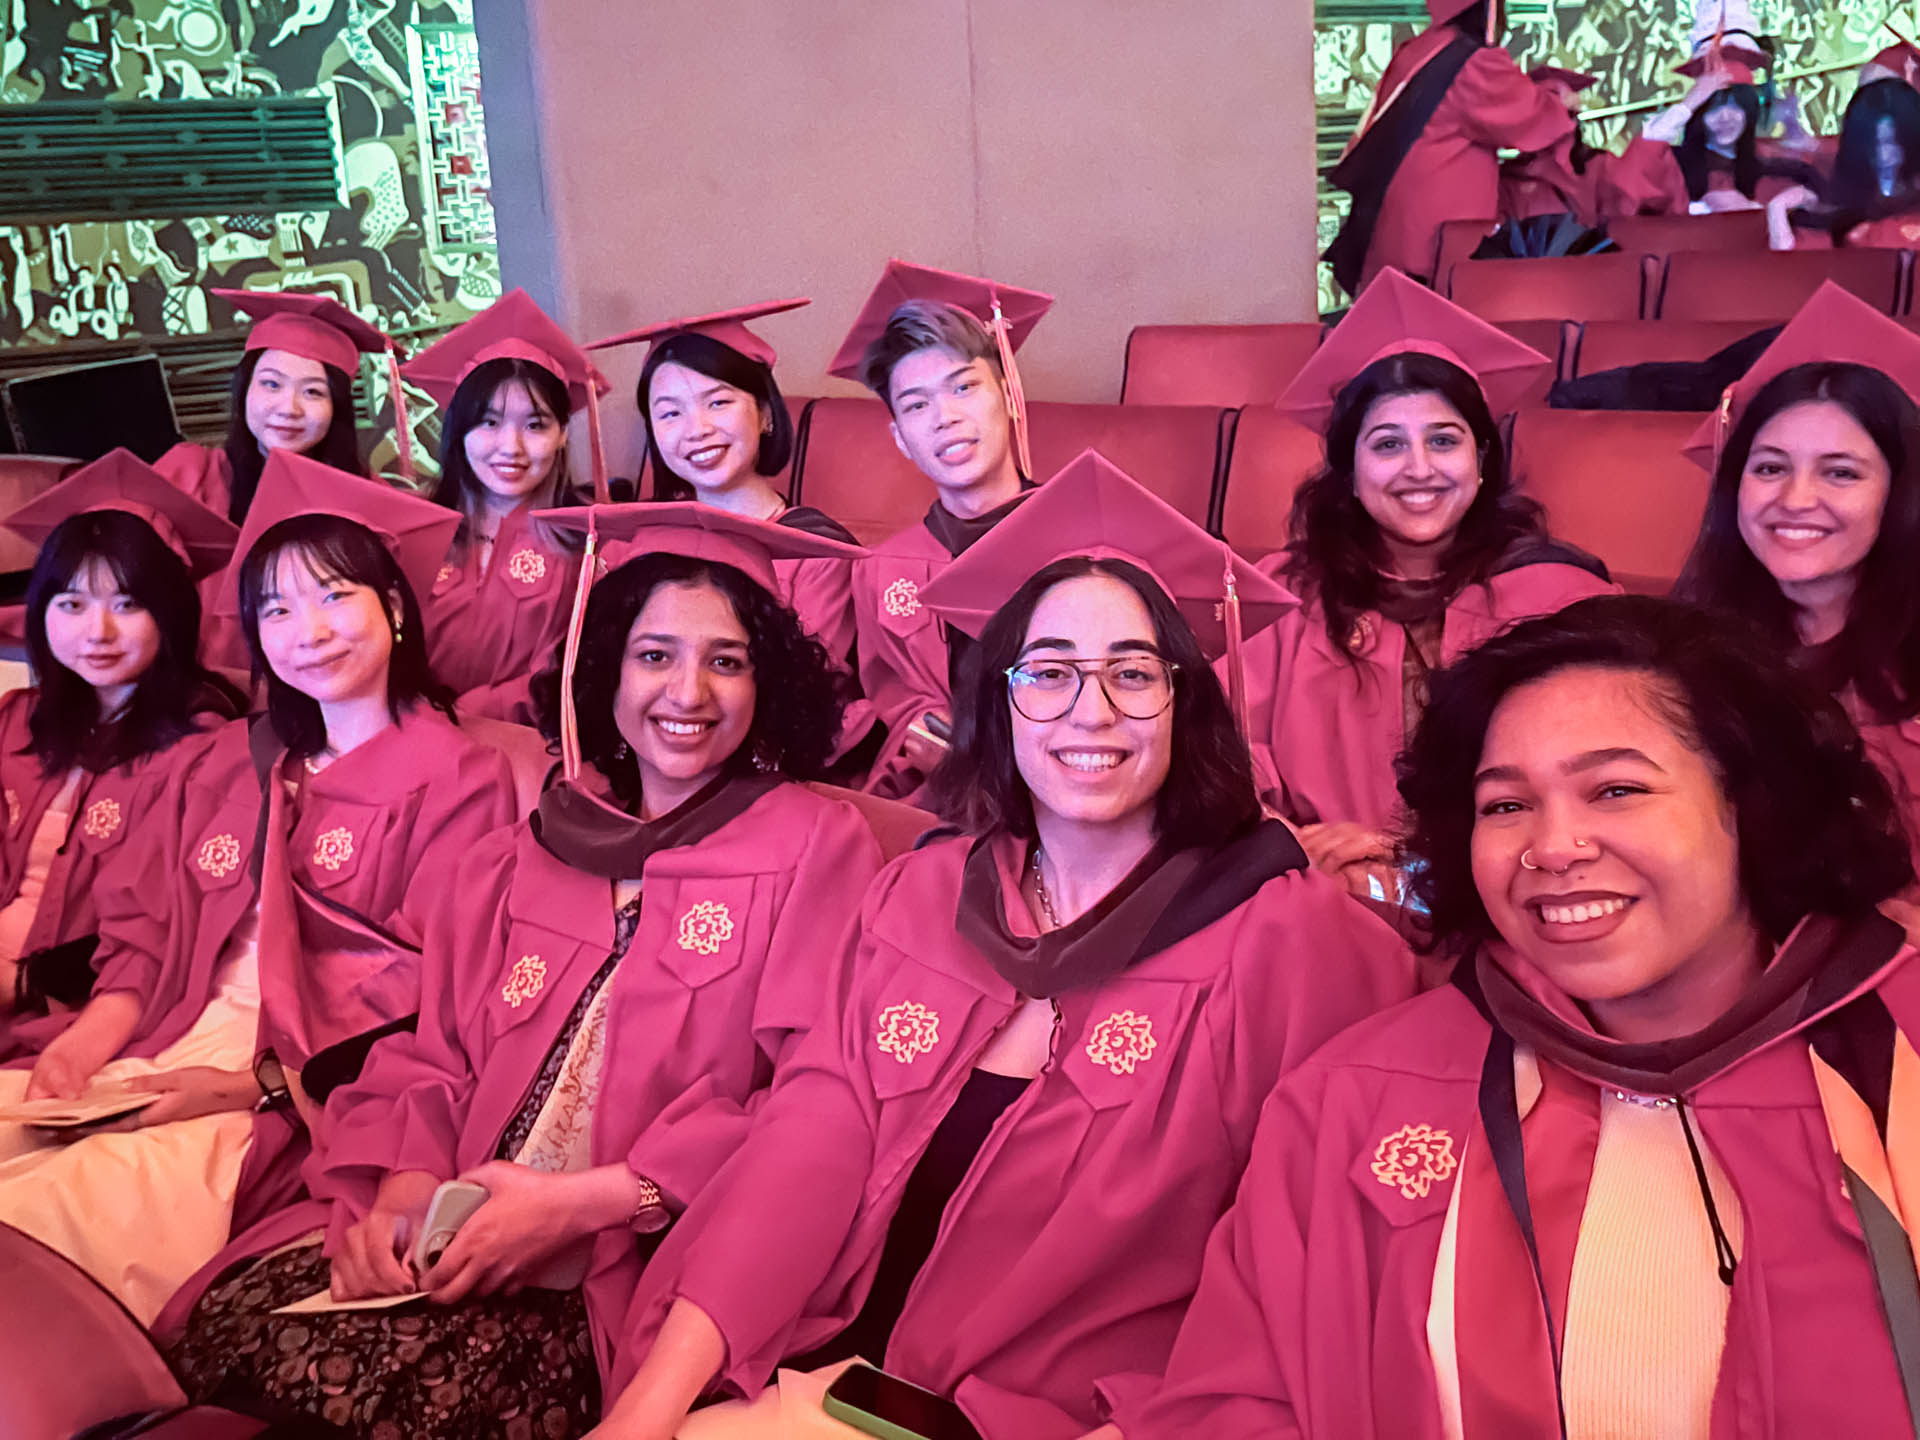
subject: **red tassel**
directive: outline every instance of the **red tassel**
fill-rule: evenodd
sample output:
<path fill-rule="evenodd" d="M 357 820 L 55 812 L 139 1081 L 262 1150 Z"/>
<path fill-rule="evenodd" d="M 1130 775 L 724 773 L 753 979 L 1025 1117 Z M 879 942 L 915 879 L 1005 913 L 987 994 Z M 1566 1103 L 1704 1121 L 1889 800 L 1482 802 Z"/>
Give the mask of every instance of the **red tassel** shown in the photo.
<path fill-rule="evenodd" d="M 590 508 L 585 546 L 563 653 L 560 732 L 564 778 L 570 782 L 578 780 L 582 766 L 578 724 L 574 695 L 574 680 L 587 603 L 594 580 L 597 561 L 597 529 L 594 511 Z"/>
<path fill-rule="evenodd" d="M 1731 412 L 1735 393 L 1734 386 L 1730 384 L 1723 391 L 1720 403 L 1717 409 L 1714 436 L 1714 471 L 1717 472 L 1731 429 Z"/>
<path fill-rule="evenodd" d="M 1011 339 L 997 295 L 993 299 L 992 324 L 1009 399 L 1011 427 L 1015 445 L 1017 463 L 1022 477 L 1029 480 L 1034 478 L 1028 438 L 1026 402 L 1015 362 Z"/>
<path fill-rule="evenodd" d="M 390 344 L 385 350 L 397 452 L 397 463 L 403 479 L 409 488 L 417 488 L 411 429 L 398 355 Z"/>

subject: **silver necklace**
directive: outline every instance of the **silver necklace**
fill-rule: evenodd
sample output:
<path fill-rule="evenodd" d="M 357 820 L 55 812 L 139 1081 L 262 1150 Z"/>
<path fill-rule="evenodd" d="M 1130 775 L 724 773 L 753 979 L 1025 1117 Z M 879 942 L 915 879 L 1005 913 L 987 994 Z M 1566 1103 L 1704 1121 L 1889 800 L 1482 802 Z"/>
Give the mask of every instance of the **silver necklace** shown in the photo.
<path fill-rule="evenodd" d="M 1042 851 L 1036 846 L 1031 861 L 1031 868 L 1035 893 L 1038 900 L 1048 929 L 1058 929 L 1059 925 L 1044 878 L 1041 867 Z"/>

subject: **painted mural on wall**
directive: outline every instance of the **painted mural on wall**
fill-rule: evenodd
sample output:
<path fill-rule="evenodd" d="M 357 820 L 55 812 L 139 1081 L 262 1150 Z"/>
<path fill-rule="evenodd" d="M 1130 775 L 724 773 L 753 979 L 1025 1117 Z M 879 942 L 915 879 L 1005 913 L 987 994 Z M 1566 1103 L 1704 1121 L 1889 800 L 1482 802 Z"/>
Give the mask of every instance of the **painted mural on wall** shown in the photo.
<path fill-rule="evenodd" d="M 1696 11 L 1694 0 L 1594 0 L 1572 4 L 1562 3 L 1516 15 L 1507 46 L 1523 69 L 1550 63 L 1598 75 L 1601 82 L 1581 98 L 1587 112 L 1641 106 L 1632 112 L 1586 121 L 1588 142 L 1616 150 L 1661 105 L 1681 99 L 1689 82 L 1673 72 L 1688 53 L 1687 35 Z M 1920 30 L 1920 0 L 1753 0 L 1754 14 L 1778 45 L 1777 75 L 1807 77 L 1782 81 L 1781 90 L 1799 96 L 1807 128 L 1817 134 L 1834 133 L 1854 87 L 1858 64 L 1894 40 L 1887 23 L 1909 39 Z M 1335 115 L 1365 111 L 1394 47 L 1415 32 L 1409 24 L 1380 23 L 1317 24 L 1315 55 L 1316 104 L 1324 123 Z M 1322 187 L 1319 217 L 1320 248 L 1332 242 L 1344 217 L 1347 197 Z M 1323 312 L 1344 306 L 1346 299 L 1323 264 L 1320 268 L 1320 305 Z"/>
<path fill-rule="evenodd" d="M 0 103 L 22 105 L 53 98 L 145 100 L 329 93 L 336 108 L 348 208 L 114 223 L 0 227 L 0 345 L 46 344 L 141 335 L 189 335 L 237 323 L 206 289 L 279 286 L 328 292 L 395 336 L 425 338 L 488 306 L 500 291 L 470 0 L 0 0 L 8 19 L 0 51 Z M 365 372 L 376 407 L 384 404 L 382 367 Z"/>

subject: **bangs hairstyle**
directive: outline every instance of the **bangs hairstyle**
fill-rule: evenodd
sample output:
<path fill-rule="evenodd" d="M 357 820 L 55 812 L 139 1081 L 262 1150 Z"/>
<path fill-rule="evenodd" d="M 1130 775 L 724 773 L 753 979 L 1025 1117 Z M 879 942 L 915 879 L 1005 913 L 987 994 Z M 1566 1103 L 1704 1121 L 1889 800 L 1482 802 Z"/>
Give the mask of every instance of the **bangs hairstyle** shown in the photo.
<path fill-rule="evenodd" d="M 645 426 L 653 479 L 651 500 L 696 500 L 695 488 L 668 468 L 654 433 L 650 394 L 653 377 L 662 364 L 674 363 L 749 394 L 761 410 L 762 428 L 754 469 L 760 476 L 778 476 L 793 457 L 794 433 L 792 420 L 774 377 L 772 368 L 709 336 L 684 331 L 652 346 L 636 386 L 636 402 Z"/>
<path fill-rule="evenodd" d="M 1458 411 L 1480 456 L 1481 485 L 1439 563 L 1440 586 L 1448 596 L 1490 578 L 1505 555 L 1522 542 L 1545 538 L 1541 507 L 1511 486 L 1503 441 L 1477 380 L 1457 365 L 1429 354 L 1404 350 L 1371 363 L 1337 394 L 1326 438 L 1326 464 L 1297 491 L 1292 508 L 1284 575 L 1297 593 L 1317 601 L 1323 612 L 1326 631 L 1336 650 L 1357 664 L 1349 646 L 1360 616 L 1380 608 L 1390 562 L 1386 542 L 1356 493 L 1355 454 L 1371 407 L 1385 397 L 1434 393 Z"/>
<path fill-rule="evenodd" d="M 1713 164 L 1705 118 L 1711 111 L 1732 103 L 1743 115 L 1746 121 L 1732 157 L 1734 184 L 1741 194 L 1753 199 L 1762 173 L 1757 147 L 1757 132 L 1763 108 L 1758 88 L 1749 84 L 1734 84 L 1715 93 L 1688 120 L 1676 156 L 1691 200 L 1700 200 L 1708 189 Z"/>
<path fill-rule="evenodd" d="M 188 566 L 145 521 L 125 511 L 106 509 L 70 516 L 55 527 L 40 549 L 26 592 L 26 644 L 38 692 L 29 720 L 26 753 L 37 757 L 50 778 L 79 765 L 98 773 L 162 750 L 197 728 L 196 715 L 230 718 L 244 712 L 244 697 L 198 662 L 202 607 Z M 75 585 L 93 561 L 107 568 L 119 590 L 150 614 L 158 630 L 159 649 L 149 668 L 140 676 L 118 721 L 104 725 L 95 688 L 55 658 L 47 640 L 46 613 L 54 598 Z"/>
<path fill-rule="evenodd" d="M 242 525 L 256 492 L 265 461 L 260 442 L 247 427 L 246 401 L 251 382 L 264 349 L 247 351 L 234 370 L 229 399 L 230 420 L 224 448 L 233 475 L 228 518 L 236 525 Z M 359 451 L 351 377 L 330 365 L 323 365 L 332 405 L 332 422 L 317 446 L 305 453 L 308 457 L 353 475 L 365 478 L 368 472 Z"/>
<path fill-rule="evenodd" d="M 969 311 L 946 303 L 926 300 L 909 300 L 896 307 L 879 337 L 868 348 L 861 361 L 861 380 L 883 400 L 892 414 L 891 380 L 894 370 L 907 357 L 925 349 L 940 348 L 953 352 L 965 363 L 983 359 L 1004 383 L 1005 375 L 997 343 L 991 329 Z"/>
<path fill-rule="evenodd" d="M 1260 816 L 1248 750 L 1237 730 L 1225 693 L 1184 617 L 1158 584 L 1140 568 L 1122 560 L 1072 557 L 1052 563 L 1028 579 L 991 617 L 976 644 L 967 648 L 955 697 L 953 747 L 929 780 L 933 807 L 947 821 L 976 836 L 1000 829 L 1025 839 L 1035 834 L 1031 797 L 1015 763 L 1007 668 L 1017 664 L 1040 599 L 1058 583 L 1083 576 L 1106 576 L 1125 584 L 1139 596 L 1153 624 L 1153 642 L 1161 657 L 1175 665 L 1170 770 L 1155 800 L 1158 841 L 1174 849 L 1219 845 Z"/>
<path fill-rule="evenodd" d="M 1893 795 L 1843 710 L 1782 660 L 1779 648 L 1738 618 L 1686 603 L 1643 596 L 1601 596 L 1580 601 L 1555 614 L 1516 625 L 1433 676 L 1429 701 L 1414 736 L 1398 762 L 1399 790 L 1411 817 L 1405 852 L 1418 862 L 1411 885 L 1432 912 L 1433 948 L 1457 952 L 1496 935 L 1472 874 L 1471 843 L 1476 820 L 1475 783 L 1488 730 L 1501 704 L 1514 690 L 1566 669 L 1593 667 L 1641 678 L 1656 715 L 1707 762 L 1734 817 L 1741 893 L 1761 930 L 1776 944 L 1807 914 L 1853 915 L 1868 910 L 1914 880 L 1908 842 Z"/>
<path fill-rule="evenodd" d="M 389 625 L 401 631 L 390 656 L 387 684 L 389 710 L 397 724 L 406 709 L 424 700 L 454 719 L 453 693 L 435 679 L 430 666 L 420 606 L 402 571 L 387 547 L 366 527 L 337 515 L 311 514 L 291 517 L 269 528 L 244 559 L 239 576 L 240 613 L 256 682 L 264 677 L 268 695 L 268 715 L 282 743 L 298 759 L 320 753 L 326 746 L 326 730 L 319 703 L 277 675 L 266 661 L 260 642 L 259 617 L 267 586 L 284 554 L 321 582 L 347 582 L 372 589 L 388 608 Z M 393 598 L 398 597 L 400 615 L 392 614 Z"/>
<path fill-rule="evenodd" d="M 467 458 L 465 442 L 468 433 L 483 422 L 502 386 L 521 385 L 536 404 L 564 431 L 572 415 L 566 383 L 543 366 L 521 358 L 503 357 L 478 364 L 461 382 L 449 402 L 443 422 L 440 458 L 441 474 L 430 497 L 436 503 L 470 518 L 478 511 L 485 493 Z M 568 456 L 564 433 L 549 480 L 551 492 L 546 504 L 555 506 L 579 503 L 568 474 Z"/>
<path fill-rule="evenodd" d="M 1864 429 L 1890 468 L 1889 494 L 1877 538 L 1860 566 L 1846 622 L 1832 649 L 1835 668 L 1875 718 L 1890 724 L 1920 714 L 1920 577 L 1913 569 L 1920 547 L 1920 410 L 1896 383 L 1879 370 L 1856 364 L 1820 362 L 1794 367 L 1778 375 L 1758 392 L 1733 430 L 1717 464 L 1702 527 L 1676 590 L 1681 596 L 1756 620 L 1782 654 L 1798 652 L 1797 609 L 1741 537 L 1738 512 L 1740 488 L 1758 431 L 1783 412 L 1800 404 L 1828 402 L 1840 407 Z"/>
<path fill-rule="evenodd" d="M 584 618 L 573 686 L 582 757 L 607 779 L 620 805 L 639 814 L 642 781 L 636 759 L 615 721 L 614 709 L 632 627 L 658 586 L 710 584 L 727 599 L 747 635 L 747 649 L 756 687 L 753 720 L 738 749 L 725 762 L 726 773 L 738 775 L 771 770 L 800 781 L 822 779 L 835 747 L 847 698 L 846 683 L 823 646 L 803 629 L 796 616 L 754 580 L 732 565 L 655 551 L 626 562 L 592 586 Z M 532 679 L 532 699 L 541 733 L 552 743 L 560 734 L 560 668 L 557 654 L 553 663 Z"/>

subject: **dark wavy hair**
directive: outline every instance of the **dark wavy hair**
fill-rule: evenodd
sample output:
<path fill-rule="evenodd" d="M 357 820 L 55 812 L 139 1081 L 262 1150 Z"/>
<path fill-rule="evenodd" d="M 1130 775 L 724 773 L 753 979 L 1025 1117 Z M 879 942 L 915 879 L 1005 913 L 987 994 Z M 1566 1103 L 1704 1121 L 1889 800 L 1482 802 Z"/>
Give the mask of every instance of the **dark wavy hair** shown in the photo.
<path fill-rule="evenodd" d="M 465 452 L 466 435 L 482 422 L 501 386 L 519 383 L 563 431 L 572 416 L 567 384 L 543 366 L 523 358 L 501 357 L 481 363 L 461 381 L 447 407 L 442 425 L 439 478 L 430 497 L 437 504 L 460 512 L 464 518 L 456 543 L 466 544 L 469 524 L 481 501 L 482 490 Z M 578 504 L 581 498 L 569 484 L 567 452 L 564 442 L 555 457 L 548 507 Z"/>
<path fill-rule="evenodd" d="M 248 350 L 234 371 L 229 396 L 229 426 L 224 448 L 233 476 L 228 518 L 237 526 L 245 522 L 266 460 L 259 441 L 247 427 L 246 398 L 257 364 L 265 350 Z M 312 459 L 363 478 L 368 473 L 359 451 L 351 377 L 330 365 L 324 365 L 332 407 L 332 422 L 318 445 L 306 453 Z"/>
<path fill-rule="evenodd" d="M 1830 181 L 1825 186 L 1823 199 L 1841 215 L 1840 223 L 1847 228 L 1862 221 L 1913 208 L 1915 191 L 1920 188 L 1920 94 L 1902 80 L 1890 77 L 1860 87 L 1846 107 Z M 1896 137 L 1904 152 L 1895 196 L 1882 197 L 1878 188 L 1877 129 L 1883 119 L 1892 121 Z"/>
<path fill-rule="evenodd" d="M 1031 797 L 1015 763 L 1007 668 L 1017 663 L 1033 614 L 1043 596 L 1060 582 L 1093 574 L 1116 579 L 1137 593 L 1149 614 L 1159 655 L 1176 666 L 1171 766 L 1156 800 L 1156 835 L 1161 843 L 1175 849 L 1222 843 L 1260 815 L 1246 744 L 1238 733 L 1227 698 L 1188 623 L 1157 582 L 1139 568 L 1122 560 L 1081 557 L 1058 560 L 1033 575 L 997 610 L 963 660 L 954 699 L 954 730 L 951 749 L 929 780 L 932 806 L 943 818 L 974 836 L 1001 829 L 1026 839 L 1035 834 Z"/>
<path fill-rule="evenodd" d="M 1713 605 L 1755 620 L 1783 654 L 1799 650 L 1795 607 L 1741 537 L 1738 518 L 1739 489 L 1758 431 L 1781 412 L 1800 404 L 1829 401 L 1846 411 L 1870 436 L 1890 468 L 1890 490 L 1879 533 L 1862 564 L 1844 628 L 1832 648 L 1834 669 L 1876 717 L 1891 723 L 1920 714 L 1920 577 L 1914 573 L 1914 559 L 1920 552 L 1920 412 L 1899 385 L 1878 369 L 1850 363 L 1817 362 L 1790 368 L 1760 389 L 1731 433 L 1717 465 L 1702 526 L 1675 591 L 1688 599 Z"/>
<path fill-rule="evenodd" d="M 748 637 L 747 649 L 756 684 L 754 716 L 746 736 L 725 765 L 733 775 L 772 770 L 801 781 L 823 778 L 837 742 L 849 684 L 821 644 L 805 631 L 796 616 L 756 581 L 731 565 L 656 551 L 628 560 L 593 586 L 585 614 L 573 685 L 582 756 L 607 779 L 618 802 L 636 814 L 641 801 L 641 776 L 634 756 L 615 722 L 614 711 L 629 635 L 655 589 L 665 584 L 710 584 L 726 597 Z M 559 657 L 532 679 L 531 690 L 538 727 L 551 744 L 560 734 L 560 670 Z"/>
<path fill-rule="evenodd" d="M 56 526 L 40 549 L 26 592 L 26 646 L 38 691 L 28 723 L 29 740 L 23 751 L 37 757 L 49 778 L 79 765 L 98 773 L 165 749 L 198 727 L 198 716 L 229 718 L 245 712 L 245 698 L 198 661 L 202 607 L 188 566 L 142 519 L 122 510 L 104 509 L 73 515 Z M 47 608 L 94 560 L 107 567 L 119 589 L 153 617 L 159 636 L 159 649 L 149 668 L 140 676 L 120 717 L 104 725 L 95 688 L 53 657 L 46 631 Z"/>
<path fill-rule="evenodd" d="M 1447 401 L 1465 420 L 1480 455 L 1481 486 L 1439 564 L 1441 587 L 1449 596 L 1491 577 L 1503 556 L 1523 540 L 1545 538 L 1541 507 L 1511 486 L 1503 440 L 1477 381 L 1457 365 L 1433 355 L 1404 350 L 1371 363 L 1338 393 L 1326 438 L 1327 463 L 1294 496 L 1284 574 L 1297 593 L 1320 604 L 1328 636 L 1341 653 L 1350 655 L 1350 640 L 1359 617 L 1380 607 L 1389 559 L 1386 543 L 1355 492 L 1354 459 L 1361 432 L 1373 403 L 1387 397 L 1431 391 Z"/>
<path fill-rule="evenodd" d="M 1579 601 L 1556 614 L 1519 623 L 1433 676 L 1427 708 L 1398 763 L 1399 790 L 1411 817 L 1404 849 L 1414 864 L 1413 890 L 1431 911 L 1434 948 L 1457 952 L 1496 935 L 1472 874 L 1471 843 L 1475 822 L 1474 780 L 1488 730 L 1503 700 L 1516 689 L 1566 669 L 1592 667 L 1644 677 L 1660 717 L 1707 760 L 1736 819 L 1741 891 L 1762 932 L 1778 944 L 1807 913 L 1853 915 L 1900 891 L 1914 879 L 1907 836 L 1891 789 L 1840 706 L 1793 668 L 1766 636 L 1732 615 L 1679 601 L 1642 596 L 1601 596 Z"/>
<path fill-rule="evenodd" d="M 370 530 L 354 521 L 334 515 L 309 514 L 292 517 L 269 528 L 244 558 L 239 577 L 240 612 L 256 682 L 264 677 L 268 696 L 268 716 L 284 746 L 298 759 L 317 754 L 326 747 L 326 729 L 319 703 L 278 676 L 267 662 L 259 640 L 259 610 L 281 555 L 289 554 L 319 581 L 344 581 L 369 588 L 382 597 L 397 637 L 392 648 L 387 679 L 389 710 L 397 724 L 405 710 L 425 701 L 455 720 L 453 693 L 434 677 L 419 602 L 393 554 Z M 391 613 L 396 598 L 401 614 Z"/>
<path fill-rule="evenodd" d="M 1675 153 L 1691 200 L 1700 200 L 1708 189 L 1713 162 L 1705 120 L 1709 112 L 1731 102 L 1741 110 L 1746 122 L 1732 156 L 1734 186 L 1749 199 L 1754 198 L 1762 173 L 1757 146 L 1757 132 L 1762 116 L 1762 100 L 1757 86 L 1735 83 L 1714 94 L 1690 117 Z"/>
<path fill-rule="evenodd" d="M 654 432 L 649 392 L 654 374 L 664 364 L 675 363 L 752 395 L 761 410 L 764 425 L 754 469 L 761 476 L 779 475 L 793 457 L 794 427 L 770 366 L 749 357 L 721 341 L 696 333 L 683 331 L 652 347 L 636 385 L 636 402 L 645 426 L 653 481 L 650 499 L 680 501 L 697 499 L 694 487 L 669 469 Z"/>

